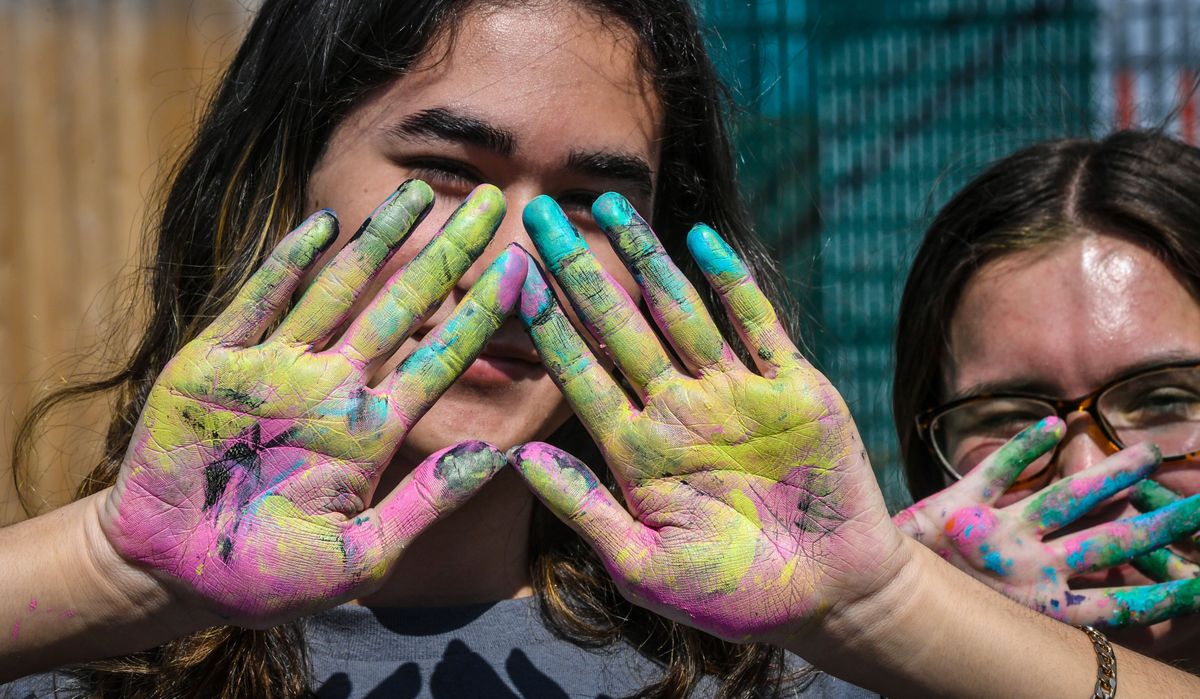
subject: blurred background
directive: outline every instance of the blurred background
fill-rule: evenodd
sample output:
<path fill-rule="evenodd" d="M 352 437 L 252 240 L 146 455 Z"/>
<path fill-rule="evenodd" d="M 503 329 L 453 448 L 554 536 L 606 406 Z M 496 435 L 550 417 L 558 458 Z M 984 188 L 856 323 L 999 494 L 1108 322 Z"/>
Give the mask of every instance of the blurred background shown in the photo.
<path fill-rule="evenodd" d="M 1197 136 L 1195 85 L 1200 64 L 1200 0 L 697 0 L 714 53 L 740 108 L 737 137 L 742 177 L 758 228 L 777 251 L 805 312 L 805 344 L 851 405 L 892 507 L 907 502 L 890 415 L 891 347 L 897 301 L 912 254 L 935 209 L 986 163 L 1029 142 L 1061 136 L 1100 135 L 1118 126 L 1161 126 L 1191 143 Z M 136 328 L 138 308 L 128 303 L 141 257 L 140 231 L 158 184 L 187 138 L 210 87 L 235 47 L 257 0 L 0 0 L 0 164 L 0 432 L 0 525 L 23 516 L 14 496 L 8 456 L 17 422 L 34 396 L 74 375 L 102 370 L 131 340 L 116 319 Z M 38 499 L 60 504 L 95 458 L 107 407 L 93 404 L 57 418 L 39 456 Z"/>

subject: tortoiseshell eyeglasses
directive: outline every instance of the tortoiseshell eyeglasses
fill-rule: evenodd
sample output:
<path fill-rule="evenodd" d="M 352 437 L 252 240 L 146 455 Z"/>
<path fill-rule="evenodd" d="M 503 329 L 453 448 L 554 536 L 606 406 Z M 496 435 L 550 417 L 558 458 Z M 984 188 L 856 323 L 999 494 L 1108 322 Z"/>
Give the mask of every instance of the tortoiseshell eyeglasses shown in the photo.
<path fill-rule="evenodd" d="M 1200 360 L 1152 367 L 1120 377 L 1081 397 L 1067 400 L 1032 394 L 1008 393 L 976 396 L 954 401 L 923 412 L 916 419 L 918 431 L 945 472 L 956 481 L 1020 431 L 1049 416 L 1065 418 L 1072 413 L 1085 412 L 1090 416 L 1114 450 L 1145 441 L 1153 442 L 1161 450 L 1164 462 L 1200 458 Z M 1021 474 L 1017 485 L 1025 485 L 1050 476 L 1054 470 L 1048 467 L 1055 460 L 1053 451 L 1041 457 Z"/>

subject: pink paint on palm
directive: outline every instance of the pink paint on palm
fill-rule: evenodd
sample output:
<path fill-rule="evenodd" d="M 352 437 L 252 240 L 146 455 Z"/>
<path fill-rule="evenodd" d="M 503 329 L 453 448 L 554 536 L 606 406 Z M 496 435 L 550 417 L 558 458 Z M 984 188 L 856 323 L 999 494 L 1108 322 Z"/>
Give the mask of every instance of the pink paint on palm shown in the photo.
<path fill-rule="evenodd" d="M 376 383 L 364 368 L 391 353 L 443 300 L 487 245 L 504 214 L 503 196 L 494 186 L 479 186 L 432 241 L 351 320 L 351 309 L 432 201 L 432 191 L 420 182 L 404 184 L 322 271 L 289 311 L 298 283 L 337 233 L 330 212 L 318 214 L 284 239 L 224 312 L 166 365 L 150 392 L 117 482 L 106 503 L 100 524 L 118 552 L 234 623 L 257 625 L 276 623 L 374 590 L 415 534 L 469 497 L 504 464 L 503 456 L 491 445 L 465 442 L 432 455 L 376 507 L 368 508 L 375 487 L 409 429 L 481 351 L 516 303 L 528 260 L 522 251 L 509 249 L 491 263 L 441 328 L 425 337 L 400 367 Z M 266 323 L 277 314 L 282 318 L 265 341 Z M 343 328 L 344 332 L 332 345 L 325 342 Z"/>
<path fill-rule="evenodd" d="M 713 321 L 697 291 L 668 258 L 650 229 L 618 195 L 608 194 L 597 200 L 593 215 L 640 284 L 653 321 L 683 364 L 675 363 L 653 327 L 593 255 L 552 200 L 542 198 L 527 205 L 523 218 L 534 242 L 583 321 L 642 400 L 635 404 L 598 362 L 541 284 L 528 282 L 520 311 L 550 372 L 596 440 L 628 503 L 625 508 L 574 458 L 548 445 L 526 445 L 510 454 L 510 461 L 552 510 L 592 541 L 626 598 L 664 615 L 730 640 L 784 641 L 792 629 L 820 619 L 838 604 L 840 595 L 856 588 L 857 570 L 887 570 L 902 539 L 890 522 L 851 417 L 838 392 L 802 358 L 744 264 L 714 231 L 699 225 L 688 235 L 688 246 L 745 340 L 757 372 L 743 364 Z"/>
<path fill-rule="evenodd" d="M 966 508 L 957 512 L 945 522 L 945 533 L 961 546 L 969 546 L 977 548 L 989 540 L 996 526 L 997 522 L 995 515 L 990 509 L 982 508 Z"/>

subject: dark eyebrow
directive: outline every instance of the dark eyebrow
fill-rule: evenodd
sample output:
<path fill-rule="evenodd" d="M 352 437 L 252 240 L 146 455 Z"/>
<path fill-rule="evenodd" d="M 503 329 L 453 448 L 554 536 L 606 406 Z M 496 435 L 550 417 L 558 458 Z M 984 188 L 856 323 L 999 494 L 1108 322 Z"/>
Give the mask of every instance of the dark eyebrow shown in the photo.
<path fill-rule="evenodd" d="M 388 127 L 387 131 L 393 135 L 404 138 L 418 136 L 459 142 L 487 149 L 503 156 L 510 156 L 514 150 L 514 135 L 509 131 L 496 126 L 465 112 L 444 107 L 424 109 L 408 116 L 398 123 Z"/>
<path fill-rule="evenodd" d="M 1045 382 L 1022 378 L 975 384 L 953 394 L 945 403 L 982 395 L 1016 393 L 1038 395 L 1053 398 L 1065 398 L 1060 396 L 1057 387 Z M 1160 352 L 1138 362 L 1124 366 L 1110 373 L 1094 388 L 1108 384 L 1122 378 L 1148 370 L 1168 365 L 1192 363 L 1200 364 L 1200 358 L 1195 353 L 1179 350 Z M 1066 396 L 1067 400 L 1077 396 Z"/>
<path fill-rule="evenodd" d="M 949 403 L 982 396 L 1005 394 L 1026 394 L 1054 398 L 1056 393 L 1056 388 L 1048 383 L 1022 378 L 976 383 L 950 395 L 943 403 Z"/>
<path fill-rule="evenodd" d="M 648 199 L 653 195 L 652 171 L 649 164 L 642 158 L 631 154 L 609 151 L 572 151 L 566 162 L 567 169 L 586 175 L 623 182 L 633 195 Z"/>

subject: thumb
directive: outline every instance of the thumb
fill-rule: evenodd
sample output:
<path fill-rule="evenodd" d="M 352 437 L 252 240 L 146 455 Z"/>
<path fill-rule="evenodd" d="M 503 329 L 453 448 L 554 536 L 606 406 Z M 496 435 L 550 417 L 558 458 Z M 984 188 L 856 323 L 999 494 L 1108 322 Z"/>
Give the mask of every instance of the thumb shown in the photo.
<path fill-rule="evenodd" d="M 600 555 L 609 567 L 629 574 L 650 551 L 646 541 L 650 532 L 634 519 L 605 487 L 598 480 L 591 469 L 573 456 L 548 444 L 535 442 L 515 447 L 507 452 L 508 461 L 547 508 L 584 538 Z"/>
<path fill-rule="evenodd" d="M 504 455 L 495 447 L 482 441 L 467 441 L 436 452 L 425 459 L 376 507 L 366 511 L 356 519 L 363 521 L 374 512 L 378 526 L 383 561 L 393 560 L 426 528 L 467 501 L 487 483 L 505 464 Z"/>

